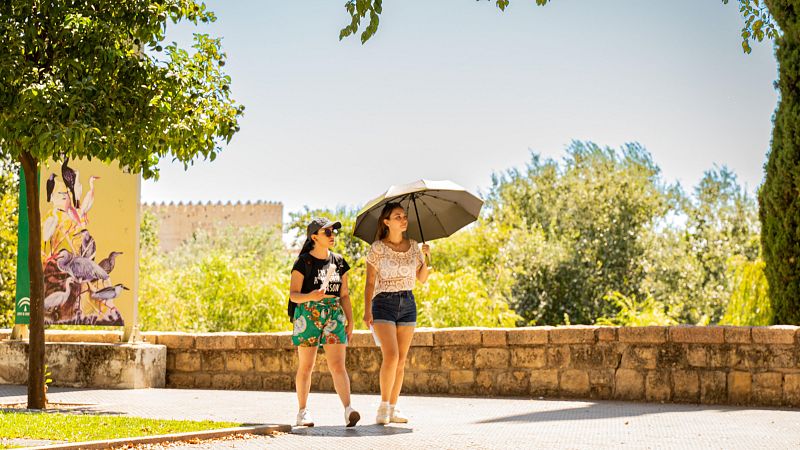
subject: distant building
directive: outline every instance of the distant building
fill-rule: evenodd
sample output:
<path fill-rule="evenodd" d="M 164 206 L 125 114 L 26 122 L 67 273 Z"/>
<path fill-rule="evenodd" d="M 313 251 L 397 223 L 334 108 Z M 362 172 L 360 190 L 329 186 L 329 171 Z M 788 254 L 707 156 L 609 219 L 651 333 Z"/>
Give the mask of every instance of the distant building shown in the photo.
<path fill-rule="evenodd" d="M 142 205 L 142 212 L 152 212 L 159 220 L 159 232 L 160 248 L 164 251 L 170 251 L 176 248 L 184 241 L 192 237 L 195 232 L 199 230 L 211 231 L 220 226 L 252 226 L 275 227 L 280 234 L 282 228 L 283 206 L 281 202 L 270 202 L 258 201 L 253 203 L 199 203 L 155 203 Z"/>

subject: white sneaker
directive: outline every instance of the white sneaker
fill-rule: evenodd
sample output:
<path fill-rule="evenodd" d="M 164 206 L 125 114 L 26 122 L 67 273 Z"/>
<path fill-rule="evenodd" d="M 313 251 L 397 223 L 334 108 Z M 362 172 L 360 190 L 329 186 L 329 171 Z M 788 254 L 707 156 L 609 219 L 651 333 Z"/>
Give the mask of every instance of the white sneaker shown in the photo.
<path fill-rule="evenodd" d="M 308 409 L 302 409 L 297 413 L 296 422 L 296 426 L 302 426 L 313 427 L 314 423 L 311 415 Z"/>
<path fill-rule="evenodd" d="M 391 412 L 390 413 L 390 421 L 394 423 L 408 423 L 408 417 L 396 406 L 390 408 Z"/>
<path fill-rule="evenodd" d="M 347 427 L 354 427 L 360 419 L 360 414 L 355 410 L 349 406 L 345 408 L 345 422 Z"/>
<path fill-rule="evenodd" d="M 389 405 L 381 404 L 378 409 L 376 419 L 376 424 L 388 424 L 390 421 L 391 413 Z"/>

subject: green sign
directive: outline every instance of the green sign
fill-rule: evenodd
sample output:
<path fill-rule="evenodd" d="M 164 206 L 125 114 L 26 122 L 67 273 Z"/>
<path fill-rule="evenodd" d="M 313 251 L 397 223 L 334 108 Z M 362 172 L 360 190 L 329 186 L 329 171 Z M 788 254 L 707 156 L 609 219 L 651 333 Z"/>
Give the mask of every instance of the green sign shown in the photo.
<path fill-rule="evenodd" d="M 30 278 L 28 268 L 28 244 L 29 240 L 28 229 L 28 222 L 27 199 L 25 179 L 23 170 L 20 168 L 19 175 L 20 179 L 19 198 L 18 243 L 17 262 L 16 304 L 15 313 L 15 322 L 17 325 L 30 324 Z"/>

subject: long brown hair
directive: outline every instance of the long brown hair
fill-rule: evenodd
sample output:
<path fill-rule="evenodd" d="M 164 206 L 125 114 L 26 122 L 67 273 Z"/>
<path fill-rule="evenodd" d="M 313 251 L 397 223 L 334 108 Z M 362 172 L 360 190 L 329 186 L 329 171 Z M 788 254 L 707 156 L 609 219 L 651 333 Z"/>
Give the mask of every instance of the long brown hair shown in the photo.
<path fill-rule="evenodd" d="M 384 220 L 388 219 L 392 212 L 394 210 L 398 208 L 404 209 L 400 203 L 396 202 L 390 202 L 385 204 L 378 219 L 378 225 L 375 239 L 376 241 L 384 239 L 388 234 L 389 230 L 387 225 L 384 222 Z"/>

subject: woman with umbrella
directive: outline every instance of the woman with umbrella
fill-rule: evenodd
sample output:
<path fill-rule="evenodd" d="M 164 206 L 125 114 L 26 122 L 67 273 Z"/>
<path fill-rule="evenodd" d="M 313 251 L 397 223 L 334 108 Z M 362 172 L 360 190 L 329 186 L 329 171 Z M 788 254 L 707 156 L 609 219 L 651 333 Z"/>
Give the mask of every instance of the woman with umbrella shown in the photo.
<path fill-rule="evenodd" d="M 484 202 L 451 181 L 421 180 L 404 185 L 391 186 L 385 193 L 369 202 L 358 214 L 354 235 L 372 244 L 366 258 L 367 268 L 364 322 L 367 327 L 372 327 L 381 348 L 383 359 L 380 372 L 381 401 L 376 418 L 376 423 L 385 424 L 391 422 L 404 423 L 409 420 L 396 406 L 403 382 L 405 361 L 412 340 L 417 317 L 416 304 L 412 291 L 417 281 L 425 283 L 430 272 L 425 262 L 425 257 L 430 261 L 430 249 L 425 243 L 426 236 L 430 239 L 444 238 L 476 220 Z M 420 247 L 415 239 L 419 239 L 424 244 Z"/>
<path fill-rule="evenodd" d="M 378 219 L 378 230 L 376 238 L 367 255 L 367 268 L 364 321 L 367 326 L 372 326 L 380 344 L 383 357 L 380 373 L 381 402 L 376 419 L 377 424 L 386 424 L 390 422 L 405 423 L 409 420 L 396 406 L 404 378 L 404 366 L 416 323 L 417 310 L 412 290 L 417 280 L 423 283 L 428 279 L 429 270 L 425 263 L 423 255 L 431 256 L 428 245 L 419 246 L 415 241 L 404 236 L 408 226 L 408 217 L 404 208 L 398 203 L 386 203 Z"/>

